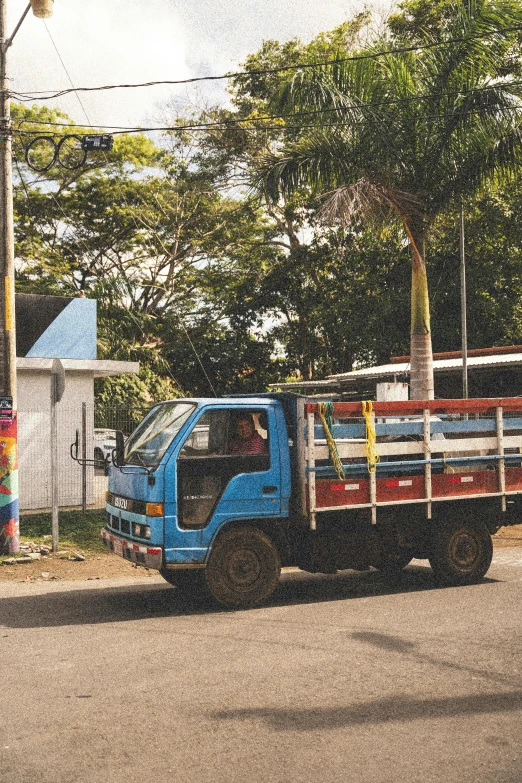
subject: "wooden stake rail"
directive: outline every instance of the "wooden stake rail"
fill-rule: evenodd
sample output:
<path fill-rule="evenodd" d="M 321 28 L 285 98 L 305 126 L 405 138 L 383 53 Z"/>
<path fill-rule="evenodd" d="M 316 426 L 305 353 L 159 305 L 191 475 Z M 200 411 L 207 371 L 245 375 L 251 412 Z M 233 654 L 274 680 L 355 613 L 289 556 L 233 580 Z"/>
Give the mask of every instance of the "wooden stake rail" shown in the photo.
<path fill-rule="evenodd" d="M 425 504 L 427 517 L 431 519 L 433 503 L 485 496 L 501 498 L 501 510 L 506 511 L 506 496 L 522 493 L 522 398 L 388 402 L 373 404 L 373 424 L 377 438 L 376 448 L 379 459 L 375 474 L 367 471 L 365 425 L 362 419 L 361 403 L 334 403 L 332 434 L 345 471 L 345 477 L 339 479 L 331 465 L 324 431 L 317 418 L 318 403 L 307 403 L 305 421 L 307 504 L 311 528 L 315 529 L 317 512 L 369 507 L 375 523 L 379 506 L 416 503 Z"/>

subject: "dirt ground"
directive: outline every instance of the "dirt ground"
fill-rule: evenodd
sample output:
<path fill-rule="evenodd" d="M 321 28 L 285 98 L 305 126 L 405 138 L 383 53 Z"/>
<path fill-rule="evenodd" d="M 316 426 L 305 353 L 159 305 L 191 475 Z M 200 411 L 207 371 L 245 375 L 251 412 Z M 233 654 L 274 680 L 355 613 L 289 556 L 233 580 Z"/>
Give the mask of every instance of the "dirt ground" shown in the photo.
<path fill-rule="evenodd" d="M 143 568 L 138 568 L 121 558 L 108 553 L 102 553 L 98 555 L 88 556 L 82 561 L 66 559 L 60 553 L 44 556 L 31 563 L 26 563 L 15 565 L 0 565 L 0 581 L 15 581 L 19 582 L 50 581 L 102 580 L 107 578 L 130 577 L 143 577 L 149 575 L 157 575 L 158 571 L 149 571 Z"/>
<path fill-rule="evenodd" d="M 0 581 L 32 582 L 37 581 L 53 581 L 100 580 L 119 577 L 140 578 L 158 575 L 157 571 L 137 567 L 121 558 L 108 553 L 103 553 L 87 557 L 82 561 L 66 559 L 65 553 L 47 556 L 33 562 L 16 565 L 6 565 L 0 566 Z M 522 547 L 522 524 L 501 529 L 493 538 L 494 545 L 496 549 L 504 547 Z"/>

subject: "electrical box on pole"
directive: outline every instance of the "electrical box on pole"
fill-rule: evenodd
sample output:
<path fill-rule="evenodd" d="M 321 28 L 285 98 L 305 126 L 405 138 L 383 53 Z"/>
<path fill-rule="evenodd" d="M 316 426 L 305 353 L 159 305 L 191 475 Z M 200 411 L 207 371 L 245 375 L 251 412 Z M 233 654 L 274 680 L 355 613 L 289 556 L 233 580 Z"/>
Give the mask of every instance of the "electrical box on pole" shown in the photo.
<path fill-rule="evenodd" d="M 81 144 L 82 150 L 89 151 L 93 150 L 104 151 L 108 151 L 112 149 L 113 145 L 113 138 L 111 135 L 103 134 L 101 135 L 85 135 L 81 137 Z"/>
<path fill-rule="evenodd" d="M 50 18 L 53 14 L 53 4 L 54 0 L 30 0 L 30 4 L 34 15 L 39 18 Z"/>

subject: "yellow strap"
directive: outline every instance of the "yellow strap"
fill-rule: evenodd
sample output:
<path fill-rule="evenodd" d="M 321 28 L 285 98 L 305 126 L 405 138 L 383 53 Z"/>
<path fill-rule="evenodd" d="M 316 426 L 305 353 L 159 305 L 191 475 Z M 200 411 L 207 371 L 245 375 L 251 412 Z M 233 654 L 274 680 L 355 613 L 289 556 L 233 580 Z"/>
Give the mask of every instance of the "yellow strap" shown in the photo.
<path fill-rule="evenodd" d="M 322 423 L 329 449 L 331 461 L 339 479 L 345 479 L 346 475 L 336 447 L 335 441 L 330 431 L 326 417 L 326 404 L 323 402 L 318 402 L 318 413 Z"/>
<path fill-rule="evenodd" d="M 366 444 L 367 468 L 369 473 L 376 473 L 376 466 L 380 459 L 380 458 L 376 450 L 376 432 L 372 417 L 373 406 L 371 401 L 362 401 L 362 413 L 365 419 L 366 425 Z"/>

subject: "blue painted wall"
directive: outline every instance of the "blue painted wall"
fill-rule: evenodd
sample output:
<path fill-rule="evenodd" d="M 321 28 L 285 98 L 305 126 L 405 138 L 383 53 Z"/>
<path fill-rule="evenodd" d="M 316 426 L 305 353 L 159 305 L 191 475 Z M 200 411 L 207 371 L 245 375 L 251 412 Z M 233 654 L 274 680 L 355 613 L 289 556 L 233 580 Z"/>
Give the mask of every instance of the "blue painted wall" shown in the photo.
<path fill-rule="evenodd" d="M 71 298 L 17 295 L 17 355 L 30 358 L 97 359 L 96 342 L 96 315 L 97 305 L 96 300 L 83 298 Z M 18 311 L 18 301 L 20 306 Z"/>

